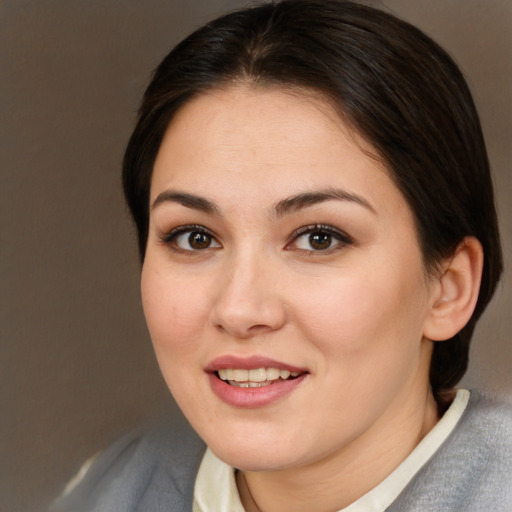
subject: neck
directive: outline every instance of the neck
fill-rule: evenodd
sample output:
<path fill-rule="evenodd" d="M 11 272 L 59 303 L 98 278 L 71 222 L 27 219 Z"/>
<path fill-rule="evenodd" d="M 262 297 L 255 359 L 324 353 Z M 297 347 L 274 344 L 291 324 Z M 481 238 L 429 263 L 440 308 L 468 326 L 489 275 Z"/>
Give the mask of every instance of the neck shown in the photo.
<path fill-rule="evenodd" d="M 237 477 L 237 484 L 242 502 L 246 512 L 279 512 L 283 510 L 298 512 L 315 510 L 321 512 L 343 509 L 371 490 L 389 475 L 408 456 L 421 440 L 435 425 L 438 420 L 436 402 L 429 391 L 423 396 L 422 407 L 418 407 L 417 396 L 415 401 L 415 406 L 406 407 L 402 404 L 400 416 L 395 409 L 389 410 L 389 417 L 382 418 L 366 432 L 351 443 L 323 459 L 301 467 L 268 472 L 238 472 Z"/>

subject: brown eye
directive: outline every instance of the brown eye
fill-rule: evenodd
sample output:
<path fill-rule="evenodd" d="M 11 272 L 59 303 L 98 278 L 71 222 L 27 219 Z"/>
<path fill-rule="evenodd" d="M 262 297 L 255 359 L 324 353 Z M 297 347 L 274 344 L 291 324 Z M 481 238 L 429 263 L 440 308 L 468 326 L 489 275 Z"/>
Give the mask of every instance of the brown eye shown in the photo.
<path fill-rule="evenodd" d="M 332 236 L 327 233 L 318 232 L 316 233 L 311 233 L 309 236 L 309 243 L 311 247 L 316 250 L 323 250 L 327 249 L 331 247 L 332 240 Z"/>
<path fill-rule="evenodd" d="M 344 232 L 331 226 L 317 224 L 302 227 L 295 232 L 293 241 L 288 248 L 292 248 L 310 252 L 311 254 L 324 252 L 329 253 L 334 250 L 341 249 L 354 243 L 351 237 Z"/>
<path fill-rule="evenodd" d="M 210 247 L 212 241 L 212 237 L 206 233 L 194 232 L 189 234 L 188 240 L 189 246 L 193 249 L 198 250 L 205 249 Z"/>
<path fill-rule="evenodd" d="M 165 243 L 169 245 L 171 248 L 174 247 L 179 250 L 192 252 L 205 250 L 213 248 L 220 248 L 221 246 L 212 234 L 205 230 L 197 228 L 196 229 L 183 227 L 184 228 L 179 228 L 165 238 Z"/>

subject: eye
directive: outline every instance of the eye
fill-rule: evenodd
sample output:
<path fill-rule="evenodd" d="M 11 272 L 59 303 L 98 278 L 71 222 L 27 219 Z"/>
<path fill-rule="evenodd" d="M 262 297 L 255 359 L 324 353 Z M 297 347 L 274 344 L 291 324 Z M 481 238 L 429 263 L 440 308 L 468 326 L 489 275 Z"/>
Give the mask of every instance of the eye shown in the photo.
<path fill-rule="evenodd" d="M 292 241 L 293 248 L 304 251 L 319 252 L 329 252 L 333 250 L 339 249 L 347 245 L 353 244 L 353 240 L 345 233 L 335 228 L 329 226 L 314 224 L 316 225 L 305 226 L 299 229 L 294 233 Z"/>
<path fill-rule="evenodd" d="M 163 237 L 162 240 L 165 244 L 178 251 L 187 251 L 192 252 L 221 247 L 213 235 L 205 228 L 201 226 L 182 226 L 174 229 Z"/>

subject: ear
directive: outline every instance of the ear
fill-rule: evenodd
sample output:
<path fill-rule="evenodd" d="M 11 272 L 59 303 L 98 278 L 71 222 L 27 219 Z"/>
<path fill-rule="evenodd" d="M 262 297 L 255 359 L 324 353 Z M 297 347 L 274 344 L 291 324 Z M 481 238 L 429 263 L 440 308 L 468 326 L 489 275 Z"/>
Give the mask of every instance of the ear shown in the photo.
<path fill-rule="evenodd" d="M 423 335 L 428 339 L 435 341 L 447 340 L 455 335 L 464 327 L 471 317 L 477 302 L 482 274 L 484 256 L 481 244 L 475 237 L 466 237 L 459 245 L 454 254 L 441 265 L 441 271 L 439 277 L 433 278 L 432 293 L 430 310 L 424 325 Z"/>

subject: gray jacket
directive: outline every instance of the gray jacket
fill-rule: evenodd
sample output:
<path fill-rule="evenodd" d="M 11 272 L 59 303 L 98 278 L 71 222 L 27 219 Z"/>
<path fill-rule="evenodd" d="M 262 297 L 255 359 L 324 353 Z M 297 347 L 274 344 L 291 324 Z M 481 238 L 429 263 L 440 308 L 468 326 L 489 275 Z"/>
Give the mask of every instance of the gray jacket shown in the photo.
<path fill-rule="evenodd" d="M 181 416 L 145 433 L 134 433 L 124 437 L 101 454 L 78 487 L 70 494 L 57 502 L 51 511 L 62 512 L 191 512 L 195 479 L 205 448 L 204 444 Z M 485 399 L 473 392 L 466 410 L 454 431 L 430 460 L 415 476 L 387 511 L 392 512 L 512 512 L 512 410 L 509 406 Z"/>

